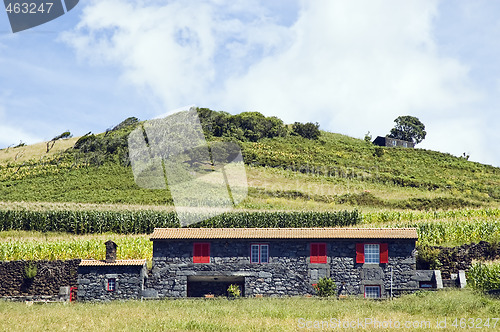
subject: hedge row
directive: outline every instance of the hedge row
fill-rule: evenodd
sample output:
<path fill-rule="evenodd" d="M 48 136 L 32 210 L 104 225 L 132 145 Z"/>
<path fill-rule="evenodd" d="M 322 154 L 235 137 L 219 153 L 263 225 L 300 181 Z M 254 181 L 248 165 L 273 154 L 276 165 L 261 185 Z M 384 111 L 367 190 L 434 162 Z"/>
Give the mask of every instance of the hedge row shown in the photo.
<path fill-rule="evenodd" d="M 155 227 L 181 227 L 174 212 L 142 211 L 126 211 L 122 212 L 110 211 L 62 211 L 58 210 L 50 211 L 6 210 L 0 210 L 0 231 L 16 230 L 50 232 L 63 232 L 77 234 L 86 234 L 110 232 L 122 234 L 132 234 L 151 233 Z M 224 213 L 189 227 L 229 227 L 233 228 L 240 227 L 325 227 L 348 226 L 356 225 L 362 221 L 362 217 L 358 210 L 351 211 L 325 212 L 238 212 Z"/>

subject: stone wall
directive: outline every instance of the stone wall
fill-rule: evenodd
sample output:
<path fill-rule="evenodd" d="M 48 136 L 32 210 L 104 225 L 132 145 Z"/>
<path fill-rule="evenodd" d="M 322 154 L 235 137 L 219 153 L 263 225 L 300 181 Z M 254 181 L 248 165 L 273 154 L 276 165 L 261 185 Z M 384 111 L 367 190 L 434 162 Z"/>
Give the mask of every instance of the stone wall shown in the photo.
<path fill-rule="evenodd" d="M 437 258 L 440 264 L 439 268 L 441 271 L 443 279 L 450 279 L 451 274 L 457 274 L 459 270 L 468 271 L 472 264 L 472 260 L 493 260 L 500 257 L 500 246 L 494 247 L 489 243 L 485 241 L 482 241 L 478 243 L 465 244 L 461 246 L 453 247 L 447 247 L 433 246 L 429 248 L 440 250 Z M 418 269 L 428 269 L 431 267 L 425 262 L 420 262 L 417 266 Z"/>
<path fill-rule="evenodd" d="M 140 299 L 142 295 L 145 279 L 147 276 L 147 269 L 145 263 L 144 266 L 80 266 L 78 269 L 78 300 L 85 301 L 108 301 L 118 299 Z M 116 287 L 114 291 L 107 291 L 107 282 L 110 277 L 116 279 Z"/>
<path fill-rule="evenodd" d="M 35 295 L 57 296 L 59 293 L 59 288 L 65 286 L 77 286 L 77 269 L 81 259 L 79 259 L 64 261 L 8 261 L 0 262 L 0 297 L 15 297 Z M 37 275 L 32 279 L 25 278 L 25 267 L 31 264 L 37 267 Z"/>
<path fill-rule="evenodd" d="M 369 285 L 380 286 L 382 296 L 389 296 L 391 288 L 391 271 L 392 273 L 392 289 L 394 294 L 415 290 L 418 286 L 415 276 L 416 263 L 415 258 L 415 244 L 411 241 L 383 241 L 389 244 L 389 258 L 388 263 L 382 264 L 363 264 L 355 262 L 355 243 L 338 243 L 332 244 L 333 250 L 331 254 L 333 262 L 330 273 L 333 278 L 338 284 L 338 290 L 340 294 L 364 294 L 364 285 Z"/>
<path fill-rule="evenodd" d="M 363 294 L 365 285 L 381 285 L 382 296 L 387 296 L 391 283 L 391 267 L 393 272 L 393 290 L 413 290 L 418 287 L 414 277 L 415 272 L 414 241 L 386 241 L 389 245 L 389 262 L 385 264 L 355 264 L 355 241 L 327 241 L 327 264 L 310 264 L 309 247 L 311 241 L 303 240 L 282 240 L 262 241 L 269 244 L 269 264 L 250 264 L 250 245 L 256 241 L 242 240 L 212 240 L 210 249 L 211 262 L 207 264 L 192 264 L 193 241 L 155 241 L 153 247 L 153 268 L 147 287 L 160 297 L 187 297 L 187 288 L 190 278 L 201 277 L 244 277 L 245 296 L 253 296 L 259 294 L 269 296 L 302 295 L 315 293 L 312 284 L 317 282 L 321 277 L 332 277 L 337 284 L 339 291 L 343 294 Z M 211 289 L 207 288 L 207 294 Z"/>

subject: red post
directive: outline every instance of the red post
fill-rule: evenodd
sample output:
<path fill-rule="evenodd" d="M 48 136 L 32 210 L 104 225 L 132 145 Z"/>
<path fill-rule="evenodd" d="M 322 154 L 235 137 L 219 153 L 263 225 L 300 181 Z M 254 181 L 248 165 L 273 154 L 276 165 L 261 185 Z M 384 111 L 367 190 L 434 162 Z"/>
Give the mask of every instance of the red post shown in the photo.
<path fill-rule="evenodd" d="M 77 291 L 78 287 L 70 287 L 70 297 L 69 301 L 72 302 L 73 302 L 74 298 L 73 298 L 75 293 L 77 293 Z"/>

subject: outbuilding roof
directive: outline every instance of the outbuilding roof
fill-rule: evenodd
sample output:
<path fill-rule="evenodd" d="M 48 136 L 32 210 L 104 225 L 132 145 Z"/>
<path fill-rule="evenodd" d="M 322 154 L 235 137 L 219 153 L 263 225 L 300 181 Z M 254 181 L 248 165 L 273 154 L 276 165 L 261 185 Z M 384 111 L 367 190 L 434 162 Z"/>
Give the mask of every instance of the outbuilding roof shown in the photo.
<path fill-rule="evenodd" d="M 191 239 L 414 239 L 418 239 L 416 228 L 155 228 L 150 240 L 168 240 Z"/>
<path fill-rule="evenodd" d="M 101 260 L 96 260 L 90 259 L 92 260 L 81 260 L 79 266 L 142 266 L 147 263 L 145 259 L 139 259 L 119 260 L 114 261 L 116 262 L 110 263 L 105 262 L 107 261 Z"/>

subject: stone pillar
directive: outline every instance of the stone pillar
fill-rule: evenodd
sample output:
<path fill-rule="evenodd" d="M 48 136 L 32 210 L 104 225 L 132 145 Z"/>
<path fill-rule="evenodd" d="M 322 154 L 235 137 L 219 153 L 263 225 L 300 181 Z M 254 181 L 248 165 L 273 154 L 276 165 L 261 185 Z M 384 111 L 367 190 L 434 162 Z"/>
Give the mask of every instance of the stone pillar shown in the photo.
<path fill-rule="evenodd" d="M 458 279 L 458 283 L 459 281 L 460 288 L 465 288 L 466 284 L 467 284 L 466 279 L 465 271 L 463 270 L 459 270 Z"/>
<path fill-rule="evenodd" d="M 436 287 L 437 289 L 441 289 L 443 288 L 443 284 L 441 275 L 441 271 L 439 270 L 434 270 L 434 275 L 436 283 Z"/>
<path fill-rule="evenodd" d="M 114 263 L 116 260 L 117 248 L 117 244 L 110 240 L 106 241 L 108 242 L 105 242 L 106 248 L 106 263 Z"/>

